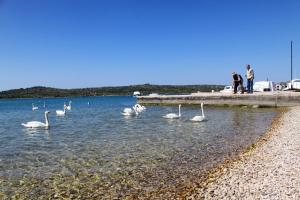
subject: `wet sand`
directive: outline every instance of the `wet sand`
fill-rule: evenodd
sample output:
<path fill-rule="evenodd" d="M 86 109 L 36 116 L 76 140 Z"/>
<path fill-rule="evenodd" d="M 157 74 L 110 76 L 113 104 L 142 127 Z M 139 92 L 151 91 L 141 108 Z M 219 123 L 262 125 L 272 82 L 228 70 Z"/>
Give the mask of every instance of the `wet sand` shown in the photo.
<path fill-rule="evenodd" d="M 241 155 L 239 159 L 219 168 L 215 172 L 208 176 L 207 181 L 184 197 L 187 199 L 300 199 L 300 107 L 293 107 L 287 112 L 283 113 L 279 119 L 275 120 L 271 128 L 259 142 L 250 149 Z"/>

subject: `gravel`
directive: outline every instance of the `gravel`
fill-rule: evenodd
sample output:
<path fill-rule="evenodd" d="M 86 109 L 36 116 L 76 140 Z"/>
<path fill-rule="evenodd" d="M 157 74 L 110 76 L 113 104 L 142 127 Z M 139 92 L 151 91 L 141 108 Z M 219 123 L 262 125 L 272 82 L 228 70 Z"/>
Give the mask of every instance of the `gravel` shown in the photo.
<path fill-rule="evenodd" d="M 233 163 L 229 168 L 223 169 L 216 179 L 205 186 L 194 190 L 192 195 L 191 195 L 185 199 L 272 199 L 300 199 L 300 107 L 293 107 L 283 115 L 271 131 L 271 137 L 249 153 L 244 155 L 241 160 Z"/>

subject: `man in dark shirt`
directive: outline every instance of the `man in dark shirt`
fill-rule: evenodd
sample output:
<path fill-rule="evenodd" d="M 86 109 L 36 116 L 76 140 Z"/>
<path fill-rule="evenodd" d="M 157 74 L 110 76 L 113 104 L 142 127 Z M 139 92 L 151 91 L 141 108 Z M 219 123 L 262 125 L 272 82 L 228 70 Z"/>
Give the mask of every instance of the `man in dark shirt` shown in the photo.
<path fill-rule="evenodd" d="M 241 92 L 243 95 L 244 91 L 243 84 L 243 80 L 242 76 L 234 72 L 232 73 L 233 79 L 234 94 L 238 93 L 237 92 L 237 89 L 239 85 L 240 87 Z"/>

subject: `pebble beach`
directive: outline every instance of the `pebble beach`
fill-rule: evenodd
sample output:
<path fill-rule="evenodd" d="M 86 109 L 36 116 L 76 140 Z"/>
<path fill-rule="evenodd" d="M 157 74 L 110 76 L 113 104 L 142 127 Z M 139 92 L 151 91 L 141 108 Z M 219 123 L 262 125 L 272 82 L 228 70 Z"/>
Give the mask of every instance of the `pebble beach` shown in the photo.
<path fill-rule="evenodd" d="M 300 112 L 300 107 L 291 107 L 288 111 L 283 113 L 274 123 L 263 139 L 257 143 L 255 147 L 241 155 L 241 158 L 235 161 L 228 166 L 221 169 L 215 173 L 213 178 L 201 187 L 195 190 L 187 199 L 300 199 Z"/>

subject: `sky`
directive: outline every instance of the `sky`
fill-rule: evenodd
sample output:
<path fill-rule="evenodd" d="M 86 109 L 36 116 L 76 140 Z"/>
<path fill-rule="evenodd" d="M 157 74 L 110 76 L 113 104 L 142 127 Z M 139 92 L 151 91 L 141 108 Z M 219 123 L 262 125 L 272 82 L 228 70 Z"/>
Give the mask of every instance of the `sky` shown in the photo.
<path fill-rule="evenodd" d="M 130 85 L 147 83 L 156 84 L 231 84 L 231 73 L 234 71 L 245 75 L 245 64 L 251 64 L 255 73 L 255 81 L 268 79 L 276 82 L 290 80 L 290 43 L 293 39 L 293 54 L 294 78 L 300 78 L 300 0 L 87 0 L 0 0 L 0 90 L 38 86 L 44 86 L 60 88 L 73 88 Z"/>

